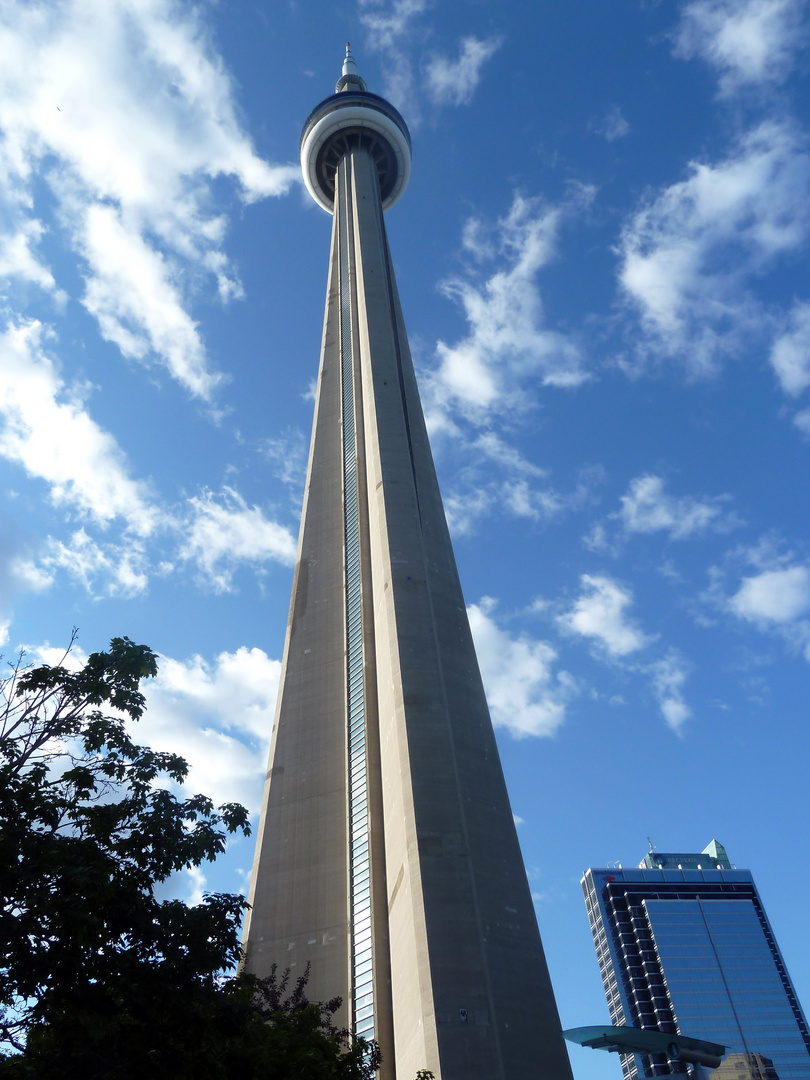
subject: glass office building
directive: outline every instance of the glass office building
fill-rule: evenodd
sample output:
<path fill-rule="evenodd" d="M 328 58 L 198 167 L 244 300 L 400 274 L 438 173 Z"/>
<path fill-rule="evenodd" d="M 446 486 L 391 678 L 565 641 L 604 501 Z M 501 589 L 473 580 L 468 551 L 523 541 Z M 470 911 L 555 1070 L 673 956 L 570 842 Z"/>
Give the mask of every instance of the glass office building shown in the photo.
<path fill-rule="evenodd" d="M 724 1044 L 730 1049 L 722 1066 L 710 1073 L 712 1080 L 807 1080 L 810 1076 L 810 1033 L 749 871 L 733 869 L 722 846 L 714 842 L 700 854 L 649 852 L 638 869 L 589 869 L 581 881 L 613 1024 L 660 1030 Z M 663 1055 L 631 1054 L 621 1056 L 625 1079 L 686 1073 L 688 1067 Z"/>

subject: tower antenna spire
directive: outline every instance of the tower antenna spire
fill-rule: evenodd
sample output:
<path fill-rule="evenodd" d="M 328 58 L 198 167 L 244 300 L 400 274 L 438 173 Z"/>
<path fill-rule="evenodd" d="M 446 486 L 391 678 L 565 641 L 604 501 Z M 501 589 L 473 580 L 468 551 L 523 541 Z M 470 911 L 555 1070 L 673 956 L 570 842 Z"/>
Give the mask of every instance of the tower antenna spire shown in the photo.
<path fill-rule="evenodd" d="M 365 81 L 360 77 L 356 62 L 352 54 L 350 43 L 347 40 L 341 76 L 336 86 L 336 92 L 340 92 L 344 90 L 363 91 L 367 89 Z"/>

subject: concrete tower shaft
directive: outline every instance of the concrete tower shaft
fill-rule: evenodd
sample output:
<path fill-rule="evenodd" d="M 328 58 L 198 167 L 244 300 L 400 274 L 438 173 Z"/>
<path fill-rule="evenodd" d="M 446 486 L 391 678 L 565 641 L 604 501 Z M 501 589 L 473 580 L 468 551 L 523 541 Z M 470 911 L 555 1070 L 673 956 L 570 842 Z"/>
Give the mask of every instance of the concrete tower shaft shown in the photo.
<path fill-rule="evenodd" d="M 384 1080 L 412 1080 L 419 1068 L 431 1068 L 438 1080 L 519 1080 L 539 1072 L 548 1080 L 570 1080 L 571 1076 L 478 667 L 424 422 L 384 225 L 385 191 L 404 187 L 411 156 L 407 130 L 395 110 L 368 106 L 374 95 L 348 88 L 318 106 L 303 129 L 302 164 L 319 202 L 333 211 L 331 258 L 313 434 L 281 685 L 245 934 L 248 968 L 261 974 L 274 962 L 299 974 L 311 962 L 311 997 L 344 997 L 347 1024 L 381 1043 Z M 390 142 L 395 169 L 384 171 L 375 149 L 388 134 L 370 126 L 385 115 L 398 133 Z M 366 124 L 346 123 L 333 101 L 358 97 Z"/>

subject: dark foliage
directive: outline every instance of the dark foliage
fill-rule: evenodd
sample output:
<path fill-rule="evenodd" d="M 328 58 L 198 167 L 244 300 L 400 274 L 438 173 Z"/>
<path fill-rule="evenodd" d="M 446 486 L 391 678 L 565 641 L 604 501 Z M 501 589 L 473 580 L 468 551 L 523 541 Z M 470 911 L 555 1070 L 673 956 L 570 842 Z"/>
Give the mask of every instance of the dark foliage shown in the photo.
<path fill-rule="evenodd" d="M 0 1076 L 12 1078 L 107 1080 L 257 1078 L 284 1080 L 366 1080 L 378 1065 L 376 1048 L 351 1040 L 331 1024 L 337 1003 L 313 1004 L 304 997 L 305 978 L 288 994 L 288 976 L 259 981 L 249 976 L 224 977 L 240 960 L 239 930 L 246 901 L 237 895 L 207 895 L 197 907 L 155 899 L 154 888 L 175 872 L 218 857 L 230 831 L 248 832 L 247 811 L 236 803 L 215 808 L 203 795 L 181 800 L 155 782 L 182 781 L 187 763 L 175 755 L 154 752 L 131 741 L 125 725 L 143 715 L 140 681 L 157 673 L 153 651 L 117 637 L 108 652 L 92 654 L 79 672 L 61 665 L 27 669 L 18 664 L 0 686 L 0 1042 Z"/>
<path fill-rule="evenodd" d="M 279 979 L 275 966 L 269 978 L 258 980 L 242 975 L 235 982 L 234 990 L 239 995 L 246 995 L 257 1017 L 246 1033 L 250 1062 L 255 1071 L 245 1073 L 251 1077 L 278 1080 L 304 1080 L 311 1077 L 326 1080 L 373 1080 L 380 1063 L 379 1048 L 361 1038 L 353 1039 L 348 1031 L 335 1026 L 332 1019 L 342 1003 L 340 997 L 326 1003 L 309 1002 L 304 993 L 309 971 L 298 979 L 292 991 L 288 993 L 289 970 Z M 234 1078 L 242 1075 L 237 1069 L 233 1073 Z"/>
<path fill-rule="evenodd" d="M 309 1002 L 305 996 L 306 974 L 288 994 L 288 971 L 280 979 L 275 971 L 264 981 L 243 975 L 222 981 L 212 989 L 197 988 L 191 996 L 163 992 L 157 985 L 143 985 L 144 1006 L 135 1017 L 126 1011 L 109 1018 L 102 1031 L 84 1027 L 80 1033 L 72 1033 L 61 1020 L 32 1028 L 26 1053 L 0 1062 L 0 1076 L 15 1080 L 62 1080 L 73 1077 L 91 1080 L 319 1080 L 373 1080 L 380 1063 L 378 1048 L 335 1027 L 332 1021 L 340 999 L 324 1004 Z M 95 1023 L 98 1014 L 92 1009 L 81 1014 Z"/>

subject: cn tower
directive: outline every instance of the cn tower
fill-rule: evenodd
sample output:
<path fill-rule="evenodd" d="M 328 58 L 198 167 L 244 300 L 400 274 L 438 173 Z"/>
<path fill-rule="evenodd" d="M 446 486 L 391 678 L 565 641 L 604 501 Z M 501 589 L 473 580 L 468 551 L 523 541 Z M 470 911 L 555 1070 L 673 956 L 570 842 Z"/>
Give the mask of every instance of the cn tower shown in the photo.
<path fill-rule="evenodd" d="M 265 975 L 274 963 L 298 976 L 311 964 L 310 999 L 343 998 L 346 1026 L 381 1045 L 383 1080 L 411 1080 L 426 1067 L 440 1080 L 572 1080 L 462 595 L 424 422 L 382 215 L 405 191 L 411 168 L 411 136 L 397 109 L 367 89 L 348 48 L 336 92 L 318 105 L 305 122 L 299 148 L 305 183 L 314 200 L 333 217 L 327 296 L 312 438 L 281 682 L 253 872 L 244 942 L 248 970 Z"/>

